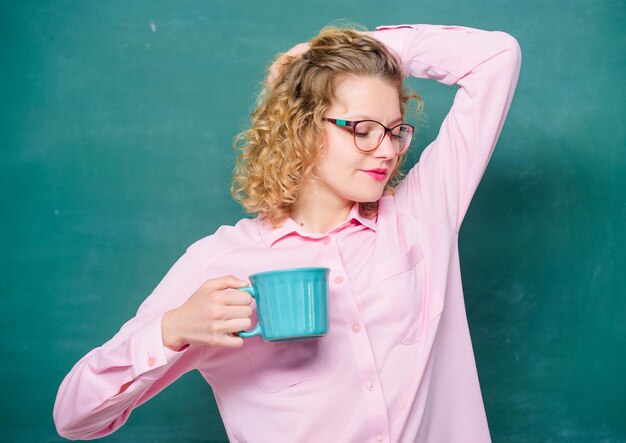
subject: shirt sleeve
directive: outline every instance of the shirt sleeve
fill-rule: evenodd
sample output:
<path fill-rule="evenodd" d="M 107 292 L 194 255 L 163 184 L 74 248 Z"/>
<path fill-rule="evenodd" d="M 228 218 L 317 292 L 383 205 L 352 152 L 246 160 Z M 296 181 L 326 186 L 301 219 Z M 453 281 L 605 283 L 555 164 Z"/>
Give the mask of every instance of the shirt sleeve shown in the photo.
<path fill-rule="evenodd" d="M 484 173 L 500 133 L 513 97 L 521 66 L 521 50 L 515 38 L 503 32 L 482 30 L 459 26 L 419 25 L 380 26 L 373 35 L 393 51 L 401 62 L 404 76 L 431 79 L 447 85 L 458 84 L 453 104 L 442 124 L 437 137 L 422 153 L 418 162 L 396 188 L 394 197 L 397 210 L 429 222 L 447 225 L 458 232 L 471 200 Z"/>
<path fill-rule="evenodd" d="M 102 346 L 92 350 L 75 365 L 63 380 L 57 393 L 53 415 L 58 434 L 69 439 L 94 439 L 110 434 L 123 425 L 134 408 L 145 402 L 182 375 L 196 367 L 201 353 L 201 348 L 191 346 L 177 352 L 165 347 L 162 340 L 161 321 L 164 313 L 183 304 L 203 283 L 199 269 L 188 251 L 174 265 L 152 293 L 140 306 L 135 317 L 125 323 L 118 333 Z M 120 394 L 121 388 L 130 382 L 128 388 Z"/>

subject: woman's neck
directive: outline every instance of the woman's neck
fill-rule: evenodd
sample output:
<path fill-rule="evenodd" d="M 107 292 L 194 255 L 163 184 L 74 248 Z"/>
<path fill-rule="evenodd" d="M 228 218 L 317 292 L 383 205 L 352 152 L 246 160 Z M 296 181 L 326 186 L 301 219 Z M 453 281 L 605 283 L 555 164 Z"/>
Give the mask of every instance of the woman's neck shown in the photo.
<path fill-rule="evenodd" d="M 341 202 L 336 201 L 332 202 L 324 202 L 322 198 L 317 201 L 310 201 L 305 198 L 301 198 L 294 206 L 291 212 L 291 218 L 309 233 L 325 233 L 346 219 L 354 203 L 348 200 Z"/>

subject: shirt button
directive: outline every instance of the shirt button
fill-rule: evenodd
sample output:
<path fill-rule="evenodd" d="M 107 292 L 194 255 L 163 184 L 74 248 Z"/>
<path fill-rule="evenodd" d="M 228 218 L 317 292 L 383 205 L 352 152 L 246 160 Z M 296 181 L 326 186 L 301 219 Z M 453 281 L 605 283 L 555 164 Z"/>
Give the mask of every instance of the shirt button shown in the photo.
<path fill-rule="evenodd" d="M 339 276 L 338 276 L 334 278 L 334 282 L 337 284 L 341 284 L 343 281 L 343 277 Z"/>
<path fill-rule="evenodd" d="M 331 241 L 329 237 L 325 237 L 323 240 L 323 243 L 324 245 L 328 245 L 330 242 Z"/>
<path fill-rule="evenodd" d="M 153 357 L 149 357 L 147 362 L 150 367 L 154 366 L 156 363 L 156 359 Z"/>
<path fill-rule="evenodd" d="M 375 440 L 377 443 L 381 443 L 385 440 L 384 439 L 383 435 L 379 434 L 377 435 L 376 436 Z"/>
<path fill-rule="evenodd" d="M 354 322 L 352 325 L 352 331 L 355 333 L 359 333 L 361 328 L 359 323 L 358 322 Z"/>
<path fill-rule="evenodd" d="M 374 381 L 370 380 L 369 382 L 368 380 L 367 386 L 366 384 L 367 389 L 371 391 L 374 390 L 375 386 L 375 385 Z"/>

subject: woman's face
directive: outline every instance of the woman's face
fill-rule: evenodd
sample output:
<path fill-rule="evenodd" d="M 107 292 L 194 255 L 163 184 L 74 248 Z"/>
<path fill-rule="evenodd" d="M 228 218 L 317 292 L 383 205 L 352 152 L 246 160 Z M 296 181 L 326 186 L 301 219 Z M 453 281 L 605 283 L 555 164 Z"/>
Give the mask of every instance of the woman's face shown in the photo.
<path fill-rule="evenodd" d="M 329 197 L 340 201 L 373 202 L 379 200 L 394 168 L 399 160 L 388 134 L 378 148 L 365 154 L 355 147 L 353 135 L 349 128 L 341 127 L 325 120 L 324 144 L 317 162 L 317 173 L 321 180 L 319 192 L 327 193 Z M 392 127 L 402 121 L 399 93 L 394 85 L 388 81 L 376 77 L 350 76 L 343 79 L 336 87 L 336 99 L 323 117 L 346 120 L 375 120 L 388 127 Z M 363 171 L 385 168 L 386 174 L 378 179 Z"/>

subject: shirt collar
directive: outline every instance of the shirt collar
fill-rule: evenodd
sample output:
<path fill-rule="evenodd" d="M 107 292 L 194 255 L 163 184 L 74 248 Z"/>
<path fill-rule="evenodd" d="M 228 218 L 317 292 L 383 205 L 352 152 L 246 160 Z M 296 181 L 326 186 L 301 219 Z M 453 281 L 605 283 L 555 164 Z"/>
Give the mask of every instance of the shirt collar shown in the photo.
<path fill-rule="evenodd" d="M 295 233 L 303 237 L 314 239 L 326 237 L 328 235 L 340 231 L 354 224 L 353 220 L 360 224 L 365 226 L 370 229 L 376 231 L 376 218 L 370 219 L 364 217 L 359 214 L 359 203 L 355 201 L 345 221 L 340 223 L 326 233 L 308 233 L 303 227 L 298 224 L 290 217 L 285 220 L 282 225 L 277 228 L 273 228 L 272 224 L 267 220 L 261 220 L 257 217 L 257 222 L 260 234 L 264 242 L 269 249 L 276 241 L 290 234 Z"/>

